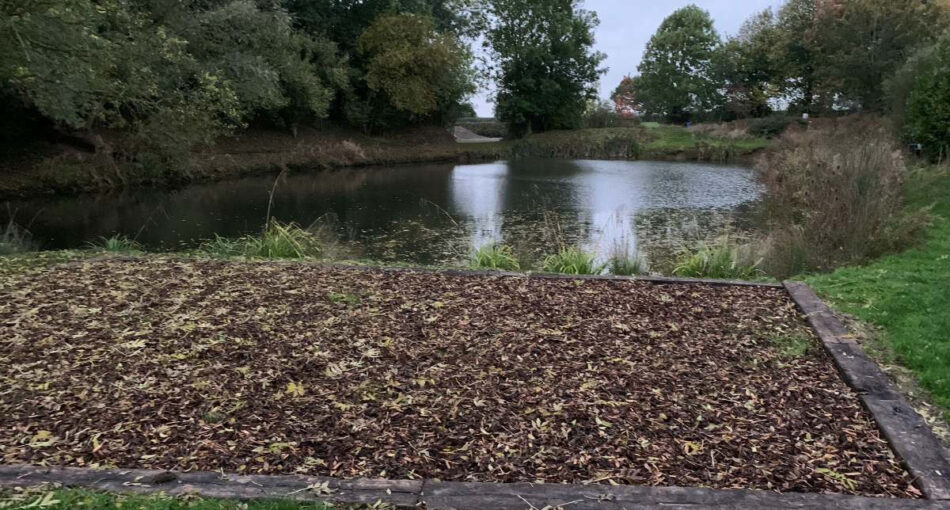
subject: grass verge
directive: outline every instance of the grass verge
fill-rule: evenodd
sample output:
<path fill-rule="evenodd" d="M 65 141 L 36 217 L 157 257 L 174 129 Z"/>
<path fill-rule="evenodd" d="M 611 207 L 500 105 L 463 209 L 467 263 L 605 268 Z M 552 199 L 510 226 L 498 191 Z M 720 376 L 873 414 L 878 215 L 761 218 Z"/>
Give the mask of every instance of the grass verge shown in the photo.
<path fill-rule="evenodd" d="M 908 181 L 908 204 L 913 209 L 932 205 L 933 224 L 924 243 L 920 246 L 902 253 L 882 258 L 863 266 L 843 268 L 826 275 L 810 276 L 803 278 L 821 295 L 837 308 L 883 329 L 881 340 L 885 349 L 917 376 L 922 387 L 931 393 L 935 403 L 942 407 L 945 417 L 950 419 L 950 173 L 946 168 L 940 169 L 930 167 L 914 171 Z"/>
<path fill-rule="evenodd" d="M 376 508 L 374 507 L 346 507 L 316 503 L 307 504 L 290 501 L 266 501 L 246 502 L 212 499 L 190 498 L 173 498 L 162 496 L 132 496 L 85 490 L 65 489 L 52 491 L 29 491 L 0 493 L 0 509 L 18 509 L 35 508 L 45 510 L 115 510 L 124 509 L 147 510 L 325 510 L 335 509 L 340 510 L 357 510 L 357 508 Z"/>

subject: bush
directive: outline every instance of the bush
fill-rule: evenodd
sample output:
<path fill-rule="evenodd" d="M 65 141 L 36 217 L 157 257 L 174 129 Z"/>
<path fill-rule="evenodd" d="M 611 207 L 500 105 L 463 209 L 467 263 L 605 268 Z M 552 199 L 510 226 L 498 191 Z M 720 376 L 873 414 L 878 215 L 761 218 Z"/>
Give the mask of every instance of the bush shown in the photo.
<path fill-rule="evenodd" d="M 747 130 L 748 134 L 755 137 L 770 138 L 774 138 L 782 135 L 793 121 L 790 117 L 782 115 L 774 115 L 767 117 L 754 119 L 749 122 L 749 126 Z"/>
<path fill-rule="evenodd" d="M 608 101 L 590 103 L 583 116 L 583 127 L 597 129 L 604 128 L 627 127 L 635 126 L 637 123 L 637 119 L 628 119 L 621 116 L 616 110 L 614 104 Z"/>
<path fill-rule="evenodd" d="M 750 247 L 735 244 L 727 238 L 723 238 L 716 243 L 702 245 L 698 251 L 684 253 L 678 261 L 672 274 L 683 277 L 740 280 L 750 279 L 759 275 L 759 261 L 755 260 Z"/>
<path fill-rule="evenodd" d="M 470 266 L 473 269 L 481 269 L 511 271 L 520 271 L 520 266 L 518 259 L 514 254 L 512 248 L 508 246 L 499 244 L 489 244 L 478 249 L 471 257 Z"/>
<path fill-rule="evenodd" d="M 546 257 L 543 262 L 542 271 L 549 273 L 580 275 L 596 275 L 601 274 L 604 270 L 606 266 L 596 264 L 596 255 L 584 251 L 578 247 L 569 247 L 561 249 L 558 253 Z"/>
<path fill-rule="evenodd" d="M 906 169 L 898 148 L 881 122 L 872 118 L 851 118 L 827 123 L 821 128 L 786 133 L 760 160 L 757 167 L 767 191 L 764 203 L 769 229 L 765 269 L 772 275 L 783 278 L 803 271 L 830 269 L 842 265 L 859 262 L 904 247 L 915 238 L 925 223 L 921 215 L 905 215 L 903 199 Z"/>

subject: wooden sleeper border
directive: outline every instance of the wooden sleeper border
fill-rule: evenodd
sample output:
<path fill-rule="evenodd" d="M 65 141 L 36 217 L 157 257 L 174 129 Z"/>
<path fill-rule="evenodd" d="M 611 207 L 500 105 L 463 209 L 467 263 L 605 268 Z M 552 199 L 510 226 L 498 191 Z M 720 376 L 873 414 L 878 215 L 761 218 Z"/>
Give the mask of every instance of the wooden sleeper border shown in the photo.
<path fill-rule="evenodd" d="M 782 493 L 754 490 L 721 490 L 697 488 L 518 483 L 514 484 L 452 482 L 433 480 L 347 480 L 324 477 L 232 474 L 204 472 L 178 473 L 147 470 L 100 470 L 85 468 L 50 468 L 22 465 L 0 465 L 0 489 L 48 484 L 128 493 L 182 495 L 241 500 L 283 499 L 344 504 L 373 504 L 380 501 L 401 508 L 421 507 L 430 510 L 537 510 L 557 508 L 568 510 L 744 510 L 785 509 L 810 510 L 871 510 L 950 509 L 950 462 L 941 443 L 878 366 L 866 355 L 845 326 L 806 284 L 787 281 L 784 286 L 814 329 L 848 385 L 853 388 L 920 489 L 925 500 L 873 498 L 842 495 Z M 440 271 L 444 274 L 466 276 L 520 277 L 550 279 L 645 281 L 657 284 L 700 284 L 720 286 L 754 286 L 779 287 L 783 285 L 730 281 L 650 277 L 603 277 L 524 274 L 481 271 Z M 385 271 L 420 271 L 415 269 L 390 268 Z"/>

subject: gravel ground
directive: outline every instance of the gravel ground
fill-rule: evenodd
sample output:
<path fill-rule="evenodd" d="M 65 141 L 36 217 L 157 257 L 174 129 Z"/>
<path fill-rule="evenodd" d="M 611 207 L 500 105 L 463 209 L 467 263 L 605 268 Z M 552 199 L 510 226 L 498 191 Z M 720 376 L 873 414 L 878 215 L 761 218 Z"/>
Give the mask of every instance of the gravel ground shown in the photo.
<path fill-rule="evenodd" d="M 90 261 L 0 275 L 0 446 L 4 463 L 225 471 L 502 482 L 530 481 L 749 488 L 907 497 L 919 495 L 853 392 L 845 385 L 783 289 L 690 285 L 663 286 L 642 282 L 547 280 L 359 270 L 297 264 L 195 261 L 156 257 L 143 259 Z"/>

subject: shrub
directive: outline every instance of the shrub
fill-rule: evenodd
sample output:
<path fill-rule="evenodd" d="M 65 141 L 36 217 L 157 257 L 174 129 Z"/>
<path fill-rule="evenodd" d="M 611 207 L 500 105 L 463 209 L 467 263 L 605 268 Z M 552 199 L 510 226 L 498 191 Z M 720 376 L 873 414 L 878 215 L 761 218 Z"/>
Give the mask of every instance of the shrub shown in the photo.
<path fill-rule="evenodd" d="M 139 243 L 121 234 L 117 234 L 107 238 L 103 237 L 97 242 L 92 245 L 93 248 L 112 253 L 131 253 L 141 251 L 142 247 Z"/>
<path fill-rule="evenodd" d="M 614 104 L 608 101 L 592 101 L 588 106 L 583 116 L 583 127 L 593 129 L 623 127 L 631 127 L 638 124 L 638 120 L 634 118 L 625 118 L 618 113 Z"/>
<path fill-rule="evenodd" d="M 672 274 L 683 277 L 742 280 L 753 278 L 759 275 L 759 261 L 755 260 L 750 246 L 742 246 L 735 244 L 726 237 L 713 244 L 705 244 L 694 252 L 685 252 L 678 261 Z"/>
<path fill-rule="evenodd" d="M 790 117 L 782 115 L 772 115 L 772 116 L 761 118 L 751 120 L 747 129 L 747 133 L 752 136 L 766 138 L 774 138 L 782 135 L 793 121 Z"/>
<path fill-rule="evenodd" d="M 482 269 L 512 271 L 516 271 L 520 270 L 520 266 L 518 258 L 514 254 L 512 248 L 506 245 L 496 244 L 490 244 L 482 247 L 473 253 L 470 262 L 470 267 L 474 269 Z"/>
<path fill-rule="evenodd" d="M 593 253 L 586 252 L 575 246 L 560 249 L 556 254 L 548 256 L 544 259 L 542 268 L 544 272 L 561 274 L 584 275 L 596 275 L 601 274 L 604 270 L 606 266 L 596 264 L 596 257 Z"/>
<path fill-rule="evenodd" d="M 783 278 L 802 271 L 828 269 L 865 260 L 905 246 L 915 238 L 925 223 L 923 215 L 906 215 L 903 206 L 904 181 L 906 169 L 899 150 L 880 121 L 872 118 L 856 118 L 828 123 L 822 128 L 786 133 L 759 161 L 758 170 L 767 189 L 764 203 L 769 230 L 765 269 L 772 275 Z"/>

